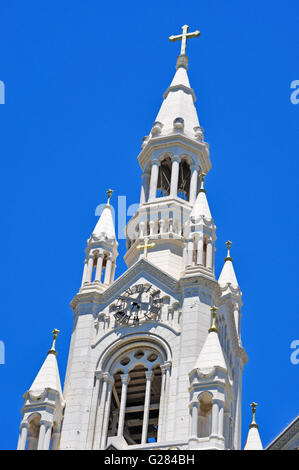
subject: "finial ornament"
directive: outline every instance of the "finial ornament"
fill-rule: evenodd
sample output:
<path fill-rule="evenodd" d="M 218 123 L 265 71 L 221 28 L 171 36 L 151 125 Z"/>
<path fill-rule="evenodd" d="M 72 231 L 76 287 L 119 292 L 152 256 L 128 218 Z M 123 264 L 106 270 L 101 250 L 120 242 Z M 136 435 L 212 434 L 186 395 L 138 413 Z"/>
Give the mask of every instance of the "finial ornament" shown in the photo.
<path fill-rule="evenodd" d="M 183 27 L 182 25 L 182 34 L 178 35 L 173 35 L 168 38 L 172 42 L 179 40 L 181 40 L 181 48 L 180 55 L 186 55 L 187 38 L 188 39 L 201 36 L 200 35 L 200 31 L 197 30 L 191 33 L 188 33 L 189 27 L 188 25 L 184 25 Z"/>
<path fill-rule="evenodd" d="M 55 329 L 52 332 L 53 337 L 53 341 L 51 349 L 48 352 L 48 354 L 53 354 L 57 355 L 57 351 L 55 349 L 55 345 L 58 335 L 60 331 L 61 330 Z"/>
<path fill-rule="evenodd" d="M 107 204 L 110 205 L 110 200 L 112 195 L 114 191 L 115 190 L 109 189 L 106 191 L 106 193 L 108 197 Z"/>
<path fill-rule="evenodd" d="M 208 332 L 214 332 L 219 333 L 219 331 L 216 326 L 216 322 L 217 312 L 218 308 L 216 306 L 212 306 L 210 310 L 212 314 L 212 325 L 209 329 Z"/>
<path fill-rule="evenodd" d="M 249 427 L 251 428 L 253 427 L 258 428 L 258 426 L 255 420 L 256 409 L 258 405 L 258 404 L 254 402 L 250 404 L 252 411 L 252 416 L 253 414 L 252 421 L 252 422 Z"/>
<path fill-rule="evenodd" d="M 232 261 L 232 259 L 230 255 L 230 249 L 232 245 L 232 242 L 228 240 L 225 244 L 226 244 L 227 248 L 227 255 L 225 259 L 226 262 L 227 260 Z"/>
<path fill-rule="evenodd" d="M 144 239 L 144 245 L 138 245 L 137 248 L 139 250 L 143 249 L 144 250 L 143 255 L 144 258 L 147 258 L 147 254 L 148 248 L 151 248 L 155 246 L 157 244 L 153 243 L 149 243 L 149 239 L 150 238 L 146 237 Z"/>

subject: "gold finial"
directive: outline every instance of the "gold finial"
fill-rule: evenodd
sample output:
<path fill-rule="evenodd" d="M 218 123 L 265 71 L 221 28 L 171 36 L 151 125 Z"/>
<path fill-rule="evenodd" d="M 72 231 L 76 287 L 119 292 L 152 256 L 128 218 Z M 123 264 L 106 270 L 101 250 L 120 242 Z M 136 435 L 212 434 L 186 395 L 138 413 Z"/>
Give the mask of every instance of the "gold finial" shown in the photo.
<path fill-rule="evenodd" d="M 108 199 L 107 204 L 110 205 L 110 200 L 112 195 L 114 191 L 115 190 L 109 189 L 106 191 L 106 193 L 108 197 Z"/>
<path fill-rule="evenodd" d="M 188 33 L 189 27 L 188 25 L 184 25 L 183 27 L 182 25 L 182 34 L 178 35 L 174 35 L 169 37 L 169 40 L 172 42 L 179 40 L 181 40 L 181 48 L 180 55 L 186 55 L 187 38 L 188 39 L 195 37 L 199 37 L 200 35 L 200 31 L 198 31 L 198 30 L 191 33 Z"/>
<path fill-rule="evenodd" d="M 208 332 L 214 332 L 219 333 L 219 331 L 216 326 L 216 320 L 217 312 L 218 308 L 214 306 L 212 306 L 210 310 L 212 314 L 212 325 L 209 329 Z"/>
<path fill-rule="evenodd" d="M 256 409 L 258 405 L 258 404 L 254 402 L 250 404 L 250 405 L 252 409 L 252 416 L 253 414 L 252 422 L 249 427 L 251 428 L 253 427 L 258 428 L 258 426 L 255 420 Z"/>
<path fill-rule="evenodd" d="M 205 182 L 205 178 L 206 174 L 204 173 L 202 173 L 199 175 L 200 179 L 200 187 L 199 192 L 205 192 L 206 194 L 206 191 L 204 187 Z"/>
<path fill-rule="evenodd" d="M 230 255 L 230 249 L 232 245 L 232 242 L 228 240 L 225 244 L 226 244 L 227 248 L 227 255 L 225 259 L 226 262 L 228 260 L 232 261 L 232 259 Z"/>
<path fill-rule="evenodd" d="M 146 237 L 144 239 L 144 245 L 138 245 L 137 248 L 139 250 L 143 249 L 144 250 L 143 255 L 144 258 L 147 258 L 147 254 L 148 248 L 151 248 L 155 246 L 157 244 L 153 243 L 148 243 L 150 238 Z"/>
<path fill-rule="evenodd" d="M 57 355 L 57 351 L 55 349 L 55 345 L 58 335 L 60 331 L 61 330 L 55 329 L 52 331 L 53 337 L 53 341 L 51 349 L 48 352 L 48 354 L 53 354 Z"/>

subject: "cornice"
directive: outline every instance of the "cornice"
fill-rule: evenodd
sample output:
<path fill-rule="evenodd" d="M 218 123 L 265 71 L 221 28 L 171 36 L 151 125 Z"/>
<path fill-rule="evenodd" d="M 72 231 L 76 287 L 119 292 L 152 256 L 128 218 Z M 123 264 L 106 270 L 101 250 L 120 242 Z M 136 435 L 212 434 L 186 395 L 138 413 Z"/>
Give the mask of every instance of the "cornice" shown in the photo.
<path fill-rule="evenodd" d="M 174 132 L 166 135 L 161 135 L 149 138 L 146 144 L 138 156 L 138 161 L 142 169 L 144 169 L 144 165 L 147 158 L 149 158 L 154 151 L 158 149 L 165 149 L 170 147 L 168 146 L 174 146 L 178 145 L 189 152 L 195 153 L 199 158 L 202 164 L 204 172 L 207 173 L 211 168 L 211 163 L 209 157 L 209 147 L 207 143 L 190 137 L 186 134 Z"/>

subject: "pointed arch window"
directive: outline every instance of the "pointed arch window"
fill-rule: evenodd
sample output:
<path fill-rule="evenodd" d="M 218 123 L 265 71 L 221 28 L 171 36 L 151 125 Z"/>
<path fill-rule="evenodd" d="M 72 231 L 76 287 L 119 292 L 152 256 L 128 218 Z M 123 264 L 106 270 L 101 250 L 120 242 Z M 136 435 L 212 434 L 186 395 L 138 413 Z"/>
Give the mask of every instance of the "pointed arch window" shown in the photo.
<path fill-rule="evenodd" d="M 157 188 L 157 197 L 162 197 L 169 196 L 170 192 L 171 176 L 171 159 L 167 156 L 160 162 L 159 170 Z"/>
<path fill-rule="evenodd" d="M 191 174 L 190 167 L 187 161 L 183 159 L 180 163 L 179 169 L 178 190 L 178 194 L 177 192 L 178 197 L 179 197 L 187 201 L 189 201 L 190 194 L 190 180 Z"/>

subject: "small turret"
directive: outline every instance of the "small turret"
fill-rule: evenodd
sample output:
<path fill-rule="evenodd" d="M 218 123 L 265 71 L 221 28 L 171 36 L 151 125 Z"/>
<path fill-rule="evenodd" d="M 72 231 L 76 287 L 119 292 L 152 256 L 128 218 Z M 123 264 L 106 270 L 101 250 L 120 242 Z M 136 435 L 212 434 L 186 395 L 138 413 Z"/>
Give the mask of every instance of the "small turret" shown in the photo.
<path fill-rule="evenodd" d="M 53 450 L 58 449 L 63 414 L 63 410 L 65 405 L 62 392 L 59 373 L 56 356 L 55 343 L 60 330 L 54 329 L 52 333 L 53 335 L 53 343 L 42 366 L 37 375 L 30 388 L 23 396 L 24 401 L 24 405 L 22 409 L 22 417 L 18 445 L 18 450 Z"/>
<path fill-rule="evenodd" d="M 258 426 L 255 420 L 256 408 L 258 405 L 254 402 L 250 405 L 252 409 L 252 422 L 249 427 L 249 430 L 246 442 L 244 448 L 244 450 L 263 450 L 263 448 L 258 429 Z"/>
<path fill-rule="evenodd" d="M 118 242 L 117 242 L 113 217 L 113 209 L 110 202 L 113 190 L 109 189 L 106 191 L 108 198 L 107 202 L 104 207 L 100 217 L 94 229 L 90 238 L 87 243 L 86 254 L 81 288 L 87 287 L 89 288 L 93 285 L 98 287 L 103 290 L 113 283 L 115 274 Z"/>
<path fill-rule="evenodd" d="M 237 280 L 232 262 L 233 261 L 230 255 L 230 249 L 232 244 L 231 240 L 226 242 L 227 250 L 227 255 L 225 259 L 224 260 L 225 262 L 222 269 L 220 276 L 218 280 L 219 285 L 223 288 L 227 287 L 230 288 L 232 287 L 234 290 L 239 289 L 238 281 Z"/>

